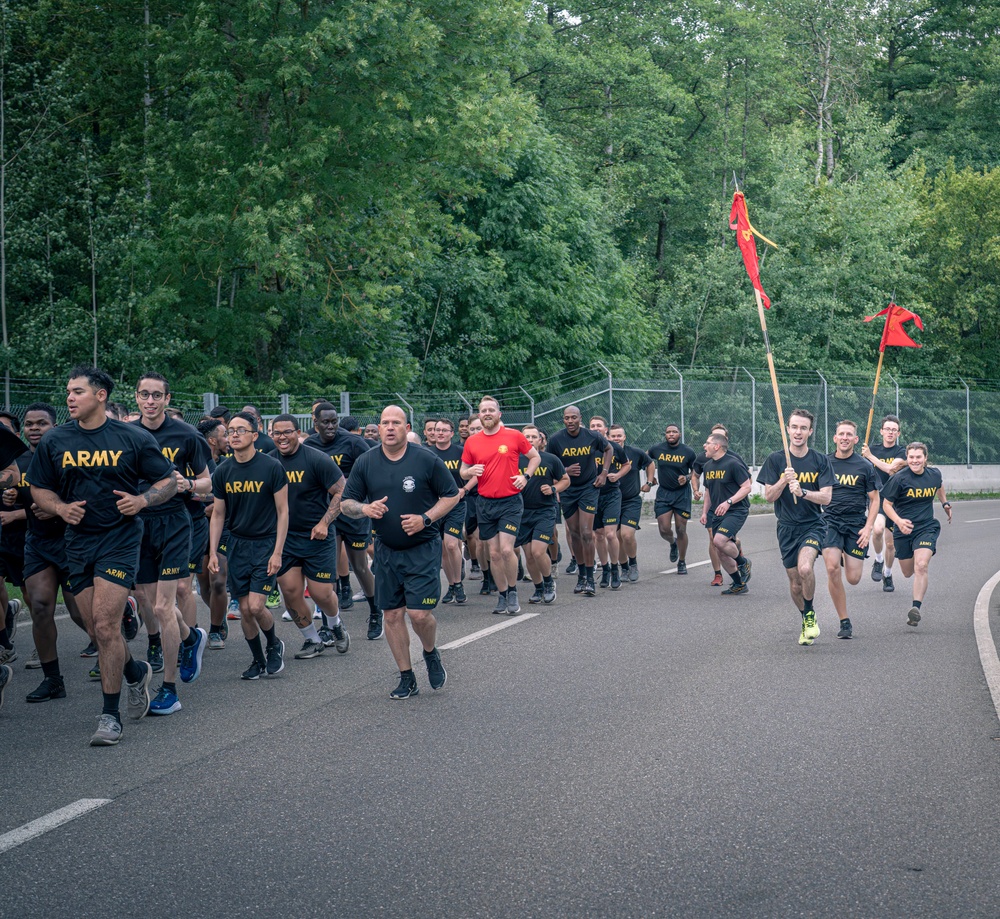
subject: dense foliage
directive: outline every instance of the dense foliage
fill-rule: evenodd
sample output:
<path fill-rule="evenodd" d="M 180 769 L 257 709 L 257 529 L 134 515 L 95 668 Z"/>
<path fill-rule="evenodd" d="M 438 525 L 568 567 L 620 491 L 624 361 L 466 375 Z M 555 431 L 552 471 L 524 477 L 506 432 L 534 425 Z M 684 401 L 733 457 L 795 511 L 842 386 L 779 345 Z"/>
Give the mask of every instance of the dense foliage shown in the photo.
<path fill-rule="evenodd" d="M 777 0 L 733 4 L 714 0 L 622 0 L 552 7 L 529 0 L 293 0 L 108 0 L 100 5 L 63 0 L 0 0 L 0 280 L 5 372 L 18 377 L 54 375 L 91 356 L 126 380 L 147 366 L 162 369 L 185 391 L 314 392 L 506 386 L 599 360 L 692 365 L 759 364 L 761 345 L 750 288 L 725 220 L 735 179 L 747 193 L 754 224 L 780 245 L 765 258 L 762 278 L 774 304 L 769 323 L 778 367 L 855 370 L 871 364 L 874 332 L 860 320 L 894 298 L 925 318 L 924 349 L 886 358 L 927 374 L 1000 379 L 1000 177 L 994 154 L 1000 140 L 1000 4 Z"/>

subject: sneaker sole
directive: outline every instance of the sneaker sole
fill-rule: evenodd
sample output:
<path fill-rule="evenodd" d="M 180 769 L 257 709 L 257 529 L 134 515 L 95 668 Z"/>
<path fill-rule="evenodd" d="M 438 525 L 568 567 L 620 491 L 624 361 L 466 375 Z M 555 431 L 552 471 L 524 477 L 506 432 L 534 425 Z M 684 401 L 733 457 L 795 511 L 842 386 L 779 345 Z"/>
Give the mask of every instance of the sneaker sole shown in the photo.
<path fill-rule="evenodd" d="M 181 710 L 182 706 L 179 700 L 167 708 L 157 709 L 151 705 L 148 714 L 151 716 L 170 715 L 177 711 Z"/>
<path fill-rule="evenodd" d="M 907 625 L 915 627 L 917 626 L 921 618 L 920 610 L 912 606 L 907 615 Z"/>
<path fill-rule="evenodd" d="M 554 591 L 551 597 L 547 597 L 543 596 L 543 603 L 547 605 L 553 603 L 557 597 L 557 595 Z"/>
<path fill-rule="evenodd" d="M 894 585 L 883 582 L 883 592 L 894 592 Z"/>
<path fill-rule="evenodd" d="M 850 633 L 841 634 L 843 633 L 838 633 L 837 638 L 840 639 L 845 639 L 847 640 L 852 639 L 853 635 Z"/>
<path fill-rule="evenodd" d="M 34 694 L 28 694 L 26 697 L 26 703 L 41 703 L 53 700 L 62 699 L 66 698 L 66 693 L 64 688 L 61 691 L 44 696 L 34 696 Z"/>
<path fill-rule="evenodd" d="M 322 654 L 322 650 L 314 650 L 304 654 L 300 651 L 294 655 L 294 659 L 299 660 L 303 660 L 314 659 Z"/>
<path fill-rule="evenodd" d="M 121 734 L 112 739 L 94 736 L 90 739 L 90 747 L 115 746 L 120 742 Z"/>
<path fill-rule="evenodd" d="M 399 694 L 393 692 L 389 694 L 389 698 L 394 701 L 404 701 L 419 695 L 419 689 L 415 687 L 405 695 Z"/>

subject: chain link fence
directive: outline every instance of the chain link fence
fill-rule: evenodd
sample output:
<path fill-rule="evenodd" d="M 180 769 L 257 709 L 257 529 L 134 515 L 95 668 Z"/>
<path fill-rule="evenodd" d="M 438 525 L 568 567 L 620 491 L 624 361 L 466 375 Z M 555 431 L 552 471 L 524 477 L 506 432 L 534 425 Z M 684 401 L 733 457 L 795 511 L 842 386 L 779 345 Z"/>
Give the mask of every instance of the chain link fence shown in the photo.
<path fill-rule="evenodd" d="M 596 414 L 625 426 L 629 442 L 644 448 L 659 442 L 668 423 L 680 424 L 684 441 L 699 449 L 714 423 L 728 427 L 733 448 L 755 467 L 771 452 L 782 448 L 769 372 L 744 368 L 695 368 L 682 371 L 672 365 L 637 371 L 596 364 L 547 379 L 491 391 L 415 392 L 337 392 L 271 395 L 173 392 L 172 405 L 182 410 L 186 420 L 194 424 L 212 407 L 223 404 L 235 412 L 252 403 L 266 420 L 289 411 L 308 424 L 313 403 L 326 398 L 344 415 L 353 415 L 361 426 L 378 421 L 382 409 L 390 403 L 402 406 L 418 433 L 427 417 L 449 417 L 454 423 L 473 412 L 482 396 L 489 394 L 500 400 L 505 423 L 516 427 L 533 422 L 551 434 L 561 427 L 563 409 L 572 403 L 580 408 L 585 421 Z M 870 440 L 877 440 L 882 416 L 892 413 L 901 417 L 902 443 L 919 440 L 927 444 L 934 464 L 1000 465 L 1000 381 L 898 380 L 886 373 L 876 399 Z M 862 377 L 830 379 L 820 373 L 781 371 L 777 373 L 783 410 L 806 409 L 815 416 L 814 447 L 830 453 L 836 424 L 844 418 L 856 422 L 862 437 L 872 402 L 872 383 Z M 29 403 L 40 401 L 54 404 L 61 422 L 65 420 L 65 380 L 12 380 L 9 410 L 20 417 Z M 133 408 L 131 388 L 123 385 L 112 398 Z"/>

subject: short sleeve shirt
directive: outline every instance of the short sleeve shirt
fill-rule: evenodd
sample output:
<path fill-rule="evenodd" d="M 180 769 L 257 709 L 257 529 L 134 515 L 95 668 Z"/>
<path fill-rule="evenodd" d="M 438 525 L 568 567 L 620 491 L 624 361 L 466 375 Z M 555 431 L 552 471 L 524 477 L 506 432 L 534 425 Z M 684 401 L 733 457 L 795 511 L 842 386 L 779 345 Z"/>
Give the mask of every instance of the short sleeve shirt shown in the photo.
<path fill-rule="evenodd" d="M 540 462 L 533 475 L 529 478 L 526 486 L 522 493 L 525 509 L 540 509 L 554 506 L 557 502 L 557 497 L 555 493 L 545 494 L 541 492 L 541 486 L 546 485 L 553 486 L 565 476 L 565 469 L 558 457 L 545 451 L 540 451 Z M 529 461 L 526 456 L 521 456 L 519 468 L 522 473 L 526 469 Z"/>
<path fill-rule="evenodd" d="M 941 472 L 935 467 L 925 466 L 923 473 L 917 475 L 907 467 L 890 477 L 882 492 L 883 499 L 890 501 L 898 517 L 910 520 L 916 526 L 929 522 L 934 518 L 934 499 L 943 482 Z"/>
<path fill-rule="evenodd" d="M 706 459 L 703 468 L 703 487 L 711 500 L 706 500 L 706 507 L 712 510 L 721 503 L 733 497 L 750 477 L 749 471 L 744 461 L 736 454 L 728 451 L 717 459 Z M 732 506 L 736 507 L 749 507 L 749 499 L 746 496 Z"/>
<path fill-rule="evenodd" d="M 827 505 L 824 512 L 833 522 L 854 523 L 861 524 L 866 518 L 868 511 L 868 492 L 878 490 L 878 482 L 873 465 L 863 457 L 856 453 L 845 459 L 838 458 L 835 452 L 828 455 L 834 476 L 834 484 L 831 503 Z"/>
<path fill-rule="evenodd" d="M 531 452 L 532 447 L 521 432 L 511 428 L 501 427 L 497 433 L 488 436 L 484 430 L 469 437 L 463 448 L 462 462 L 469 466 L 482 464 L 485 469 L 478 482 L 479 497 L 494 499 L 513 496 L 520 493 L 512 480 L 518 473 L 518 456 Z"/>
<path fill-rule="evenodd" d="M 287 486 L 287 479 L 283 468 L 277 460 L 257 450 L 247 462 L 239 462 L 234 456 L 217 468 L 212 479 L 213 495 L 225 502 L 226 510 L 225 526 L 232 536 L 250 539 L 260 539 L 275 535 L 277 528 L 277 511 L 273 497 Z"/>
<path fill-rule="evenodd" d="M 609 444 L 608 440 L 600 433 L 582 427 L 574 437 L 566 429 L 556 432 L 548 441 L 548 451 L 559 457 L 565 467 L 580 464 L 580 473 L 574 476 L 571 472 L 571 488 L 577 488 L 592 484 L 599 474 L 601 469 L 600 462 Z"/>
<path fill-rule="evenodd" d="M 828 457 L 809 447 L 804 457 L 790 456 L 791 463 L 803 492 L 816 491 L 835 485 L 833 473 Z M 823 507 L 805 499 L 796 501 L 787 487 L 774 504 L 775 514 L 780 524 L 794 526 L 809 524 L 822 517 Z M 757 477 L 758 483 L 768 485 L 776 484 L 781 478 L 786 467 L 784 451 L 776 451 L 768 456 Z"/>
<path fill-rule="evenodd" d="M 345 477 L 339 467 L 328 456 L 302 443 L 293 455 L 285 456 L 278 451 L 271 455 L 282 466 L 288 483 L 289 533 L 309 536 L 315 525 L 321 521 L 329 508 L 331 498 L 330 489 Z"/>

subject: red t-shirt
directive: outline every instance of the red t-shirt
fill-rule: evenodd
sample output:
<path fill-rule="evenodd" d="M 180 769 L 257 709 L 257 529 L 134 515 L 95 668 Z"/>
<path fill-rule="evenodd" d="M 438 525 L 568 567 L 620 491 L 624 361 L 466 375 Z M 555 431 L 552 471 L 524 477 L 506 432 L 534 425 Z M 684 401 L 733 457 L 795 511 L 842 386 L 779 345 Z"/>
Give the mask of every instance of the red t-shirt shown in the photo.
<path fill-rule="evenodd" d="M 511 479 L 519 474 L 518 465 L 518 455 L 529 453 L 532 447 L 521 432 L 503 426 L 496 434 L 488 435 L 484 432 L 475 433 L 466 440 L 461 461 L 470 466 L 482 464 L 485 472 L 479 477 L 478 488 L 479 495 L 486 498 L 501 498 L 520 494 Z"/>

